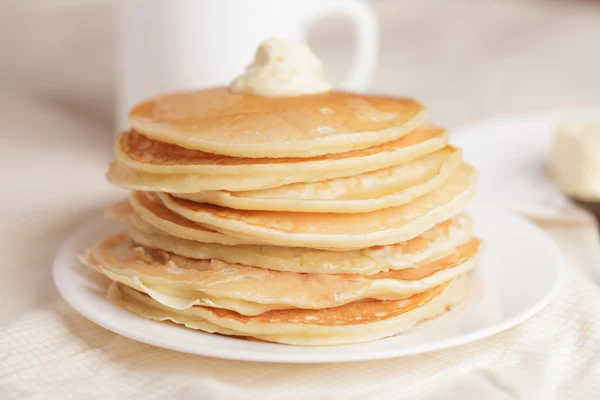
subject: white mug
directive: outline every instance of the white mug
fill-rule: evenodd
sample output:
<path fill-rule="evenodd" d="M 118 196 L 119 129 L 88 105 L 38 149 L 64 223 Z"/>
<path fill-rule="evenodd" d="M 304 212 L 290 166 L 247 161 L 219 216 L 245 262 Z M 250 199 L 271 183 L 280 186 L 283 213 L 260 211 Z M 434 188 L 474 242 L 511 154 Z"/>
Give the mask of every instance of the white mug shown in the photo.
<path fill-rule="evenodd" d="M 118 75 L 117 123 L 119 129 L 126 129 L 127 113 L 136 103 L 160 93 L 221 85 L 225 85 L 241 73 L 252 60 L 257 47 L 263 40 L 274 37 L 305 41 L 308 27 L 319 18 L 336 14 L 347 16 L 355 23 L 358 33 L 354 61 L 349 73 L 340 86 L 349 90 L 364 90 L 371 76 L 377 61 L 379 32 L 377 19 L 370 5 L 365 0 L 122 0 L 118 8 L 119 32 L 117 36 L 119 56 Z"/>

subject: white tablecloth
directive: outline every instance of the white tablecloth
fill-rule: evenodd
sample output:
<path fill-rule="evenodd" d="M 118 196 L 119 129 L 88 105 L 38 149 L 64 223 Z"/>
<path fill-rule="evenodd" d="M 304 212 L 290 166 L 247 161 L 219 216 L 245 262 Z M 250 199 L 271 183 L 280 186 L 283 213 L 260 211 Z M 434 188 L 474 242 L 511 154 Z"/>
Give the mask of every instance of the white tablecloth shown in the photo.
<path fill-rule="evenodd" d="M 0 203 L 0 326 L 0 398 L 123 398 L 244 399 L 294 398 L 513 399 L 600 399 L 600 253 L 595 222 L 557 225 L 542 223 L 543 228 L 555 237 L 568 258 L 569 281 L 558 297 L 540 314 L 516 328 L 475 343 L 439 352 L 385 361 L 328 365 L 274 365 L 216 360 L 157 349 L 122 338 L 92 324 L 73 312 L 59 299 L 51 280 L 51 261 L 58 246 L 73 228 L 123 194 L 103 181 L 113 136 L 110 125 L 114 62 L 111 53 L 112 0 L 76 1 L 10 0 L 0 3 L 0 14 L 4 16 L 0 34 L 12 40 L 0 41 L 0 169 L 2 176 Z M 417 2 L 375 1 L 383 21 L 383 54 L 374 89 L 415 95 L 429 105 L 436 120 L 451 125 L 502 112 L 547 107 L 597 106 L 600 83 L 598 51 L 588 51 L 591 37 L 600 35 L 599 10 L 592 2 L 483 1 Z M 340 39 L 334 32 L 319 43 L 323 52 L 334 51 Z M 325 60 L 335 69 L 344 64 L 334 60 Z M 577 74 L 572 72 L 573 60 L 577 60 Z"/>

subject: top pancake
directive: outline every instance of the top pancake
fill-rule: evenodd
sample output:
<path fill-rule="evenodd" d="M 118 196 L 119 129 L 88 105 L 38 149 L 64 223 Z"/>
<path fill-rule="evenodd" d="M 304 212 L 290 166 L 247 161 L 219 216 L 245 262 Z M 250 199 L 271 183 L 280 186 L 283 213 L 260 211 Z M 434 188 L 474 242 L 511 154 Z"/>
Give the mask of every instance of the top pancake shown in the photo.
<path fill-rule="evenodd" d="M 417 100 L 363 95 L 335 91 L 320 94 L 280 98 L 267 97 L 231 92 L 225 88 L 214 89 L 163 95 L 140 104 L 131 111 L 128 120 L 134 129 L 156 140 L 210 153 L 249 158 L 272 157 L 307 157 L 358 150 L 394 140 L 402 136 L 422 123 L 425 117 L 425 109 Z"/>

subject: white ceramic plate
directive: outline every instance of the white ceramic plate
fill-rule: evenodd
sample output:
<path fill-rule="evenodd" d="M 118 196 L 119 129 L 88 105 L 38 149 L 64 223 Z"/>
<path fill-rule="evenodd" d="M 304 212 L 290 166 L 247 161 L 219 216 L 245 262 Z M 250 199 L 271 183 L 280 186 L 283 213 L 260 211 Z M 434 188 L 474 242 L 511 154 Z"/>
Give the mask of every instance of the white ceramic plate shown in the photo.
<path fill-rule="evenodd" d="M 547 167 L 553 134 L 561 121 L 600 119 L 600 109 L 580 109 L 506 116 L 487 120 L 460 127 L 452 131 L 452 143 L 463 149 L 465 159 L 479 171 L 480 175 L 477 198 L 478 202 L 505 208 L 532 217 L 551 219 L 578 219 L 582 215 L 569 200 L 556 187 L 548 173 Z"/>
<path fill-rule="evenodd" d="M 146 320 L 113 305 L 104 298 L 109 282 L 106 278 L 79 263 L 77 257 L 85 248 L 119 227 L 99 218 L 83 226 L 67 240 L 57 254 L 54 264 L 54 280 L 63 298 L 79 312 L 100 326 L 127 337 L 153 345 L 183 352 L 221 358 L 268 362 L 303 363 L 341 362 L 389 358 L 432 351 L 462 344 L 486 337 L 509 328 L 527 319 L 547 305 L 555 294 L 561 282 L 563 263 L 560 252 L 549 236 L 531 223 L 519 217 L 486 207 L 473 207 L 471 211 L 476 223 L 477 234 L 484 240 L 486 246 L 481 263 L 471 275 L 472 293 L 466 305 L 439 318 L 425 323 L 397 336 L 364 344 L 324 347 L 298 347 L 250 341 L 195 331 L 169 323 L 162 323 Z"/>

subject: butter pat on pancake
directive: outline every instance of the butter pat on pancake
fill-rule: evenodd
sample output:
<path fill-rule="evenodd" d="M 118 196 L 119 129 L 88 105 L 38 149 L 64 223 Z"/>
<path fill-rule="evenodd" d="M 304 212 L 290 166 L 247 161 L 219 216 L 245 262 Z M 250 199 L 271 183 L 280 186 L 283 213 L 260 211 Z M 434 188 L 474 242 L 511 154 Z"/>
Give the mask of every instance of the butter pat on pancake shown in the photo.
<path fill-rule="evenodd" d="M 425 118 L 425 110 L 422 104 L 414 100 L 336 92 L 279 98 L 232 92 L 223 87 L 213 89 L 162 95 L 137 105 L 129 114 L 130 125 L 136 130 L 159 141 L 210 153 L 249 158 L 276 157 L 311 157 L 334 153 L 340 153 L 362 149 L 398 139 L 422 123 Z"/>

